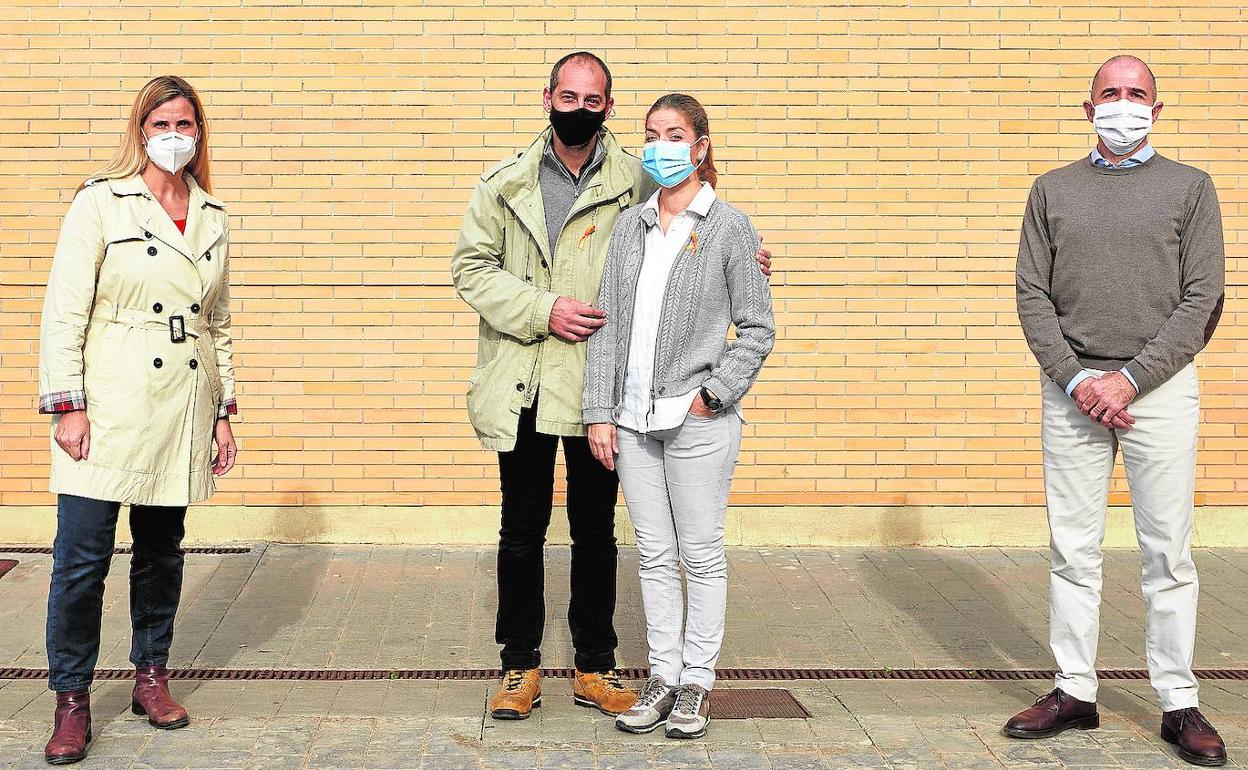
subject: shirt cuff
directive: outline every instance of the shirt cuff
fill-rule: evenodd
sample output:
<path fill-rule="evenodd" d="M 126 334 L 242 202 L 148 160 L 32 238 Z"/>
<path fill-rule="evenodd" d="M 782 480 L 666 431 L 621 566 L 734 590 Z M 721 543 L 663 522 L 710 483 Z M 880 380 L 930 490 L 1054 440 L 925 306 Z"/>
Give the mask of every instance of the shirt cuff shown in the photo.
<path fill-rule="evenodd" d="M 1085 369 L 1075 375 L 1070 381 L 1065 390 L 1066 394 L 1073 397 L 1073 391 L 1078 384 L 1087 379 L 1095 376 L 1089 371 Z"/>
<path fill-rule="evenodd" d="M 1138 395 L 1140 389 L 1134 378 L 1124 366 L 1120 371 L 1136 390 Z"/>
<path fill-rule="evenodd" d="M 71 390 L 41 395 L 39 403 L 39 414 L 54 414 L 87 409 L 85 390 Z"/>
<path fill-rule="evenodd" d="M 227 399 L 220 404 L 218 409 L 217 416 L 218 419 L 229 418 L 227 417 L 238 413 L 238 409 L 236 399 Z"/>

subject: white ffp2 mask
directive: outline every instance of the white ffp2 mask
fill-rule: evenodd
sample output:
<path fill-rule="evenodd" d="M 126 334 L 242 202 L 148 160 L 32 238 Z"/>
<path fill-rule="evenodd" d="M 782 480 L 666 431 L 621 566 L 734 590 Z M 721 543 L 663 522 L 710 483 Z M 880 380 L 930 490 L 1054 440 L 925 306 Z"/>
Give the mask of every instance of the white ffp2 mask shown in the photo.
<path fill-rule="evenodd" d="M 175 131 L 171 131 L 148 138 L 146 142 L 146 151 L 151 161 L 161 168 L 172 174 L 178 173 L 194 158 L 196 151 L 196 138 Z"/>
<path fill-rule="evenodd" d="M 1095 105 L 1093 123 L 1096 131 L 1109 150 L 1120 156 L 1130 154 L 1142 143 L 1152 127 L 1152 106 L 1124 99 Z"/>

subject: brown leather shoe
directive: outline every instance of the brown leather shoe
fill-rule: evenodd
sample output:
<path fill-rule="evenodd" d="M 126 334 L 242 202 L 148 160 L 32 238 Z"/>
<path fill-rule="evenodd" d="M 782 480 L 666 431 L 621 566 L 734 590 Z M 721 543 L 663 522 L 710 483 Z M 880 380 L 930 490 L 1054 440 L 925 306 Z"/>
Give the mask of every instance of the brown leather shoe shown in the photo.
<path fill-rule="evenodd" d="M 189 725 L 189 716 L 186 710 L 173 699 L 168 689 L 168 673 L 164 666 L 148 666 L 136 668 L 136 682 L 132 696 L 132 712 L 137 715 L 147 715 L 149 724 L 160 729 L 177 729 Z"/>
<path fill-rule="evenodd" d="M 541 682 L 539 670 L 535 668 L 526 670 L 512 669 L 504 672 L 500 687 L 490 702 L 490 711 L 492 718 L 502 720 L 518 720 L 527 719 L 531 714 L 533 709 L 541 706 Z"/>
<path fill-rule="evenodd" d="M 77 763 L 87 757 L 87 748 L 92 739 L 89 693 L 86 689 L 72 692 L 58 692 L 56 696 L 56 707 L 54 719 L 54 732 L 45 747 L 45 760 L 50 764 L 57 765 Z"/>
<path fill-rule="evenodd" d="M 1224 742 L 1213 727 L 1197 708 L 1187 708 L 1163 713 L 1161 737 L 1169 743 L 1174 744 L 1180 757 L 1189 763 L 1204 766 L 1221 766 L 1226 764 L 1227 758 Z"/>
<path fill-rule="evenodd" d="M 1036 701 L 1034 705 L 1011 718 L 1004 727 L 1005 734 L 1016 738 L 1031 739 L 1051 737 L 1069 729 L 1089 730 L 1099 727 L 1099 717 L 1095 703 L 1082 701 L 1071 696 L 1058 687 Z"/>
<path fill-rule="evenodd" d="M 637 701 L 638 693 L 624 686 L 615 670 L 602 673 L 585 673 L 577 670 L 573 684 L 574 702 L 579 706 L 595 708 L 608 715 L 617 716 L 631 709 Z"/>

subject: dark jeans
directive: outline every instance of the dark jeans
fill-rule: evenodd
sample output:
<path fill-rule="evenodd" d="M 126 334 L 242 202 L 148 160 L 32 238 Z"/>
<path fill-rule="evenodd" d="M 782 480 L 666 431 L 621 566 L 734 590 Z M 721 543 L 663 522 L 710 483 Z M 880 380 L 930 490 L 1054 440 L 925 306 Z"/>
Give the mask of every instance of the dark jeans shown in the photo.
<path fill-rule="evenodd" d="M 499 600 L 495 640 L 502 645 L 501 658 L 504 669 L 528 669 L 540 666 L 540 650 L 545 619 L 544 582 L 544 545 L 551 518 L 557 437 L 536 432 L 536 407 L 521 411 L 516 448 L 511 452 L 499 453 L 502 500 L 502 518 L 498 559 L 498 586 Z M 618 488 L 617 474 L 604 468 L 591 454 L 586 437 L 562 437 L 568 480 L 567 508 L 571 538 L 571 591 L 568 619 L 575 651 L 575 666 L 583 672 L 600 673 L 614 668 L 618 640 L 613 623 L 616 600 L 617 547 L 614 532 L 614 513 Z"/>
<path fill-rule="evenodd" d="M 91 685 L 99 651 L 105 581 L 113 554 L 120 504 L 63 494 L 58 496 L 57 532 L 53 548 L 53 565 L 48 606 L 46 634 L 50 689 L 60 692 L 86 689 Z M 184 559 L 181 543 L 184 536 L 185 507 L 135 506 L 130 509 L 130 526 L 133 544 L 130 574 L 130 610 L 133 633 L 130 660 L 135 666 L 164 665 L 167 660 L 181 591 Z"/>

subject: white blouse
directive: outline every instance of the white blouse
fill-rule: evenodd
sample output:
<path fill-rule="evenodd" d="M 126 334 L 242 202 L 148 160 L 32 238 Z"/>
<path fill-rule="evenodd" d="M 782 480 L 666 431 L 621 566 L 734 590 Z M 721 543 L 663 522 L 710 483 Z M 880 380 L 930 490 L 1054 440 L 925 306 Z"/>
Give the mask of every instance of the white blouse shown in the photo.
<path fill-rule="evenodd" d="M 654 226 L 649 227 L 645 239 L 644 254 L 637 287 L 621 410 L 617 425 L 641 433 L 671 429 L 682 425 L 699 389 L 684 394 L 656 399 L 651 412 L 651 396 L 657 340 L 666 288 L 672 267 L 683 249 L 687 247 L 692 233 L 698 222 L 705 217 L 716 197 L 714 187 L 705 182 L 686 210 L 673 217 L 665 234 L 656 215 Z M 644 206 L 658 213 L 659 192 L 655 192 Z"/>

